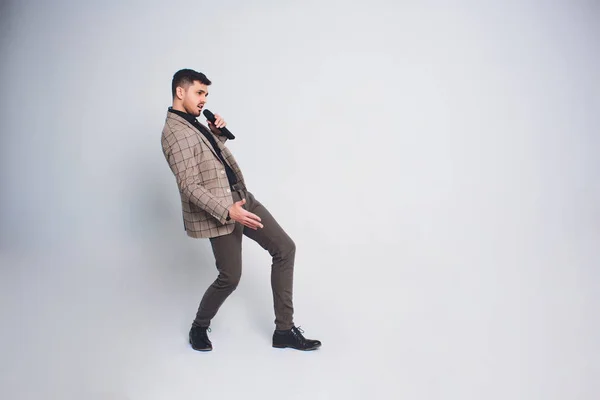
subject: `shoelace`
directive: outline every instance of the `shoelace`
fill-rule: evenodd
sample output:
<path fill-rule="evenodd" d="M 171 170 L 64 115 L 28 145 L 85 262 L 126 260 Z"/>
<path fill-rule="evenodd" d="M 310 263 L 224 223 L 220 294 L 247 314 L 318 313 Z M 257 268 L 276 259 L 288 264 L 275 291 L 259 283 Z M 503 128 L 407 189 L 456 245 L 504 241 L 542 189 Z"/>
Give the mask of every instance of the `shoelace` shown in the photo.
<path fill-rule="evenodd" d="M 296 338 L 298 339 L 301 344 L 305 344 L 306 343 L 306 339 L 302 334 L 305 332 L 299 327 L 293 327 L 291 331 Z"/>

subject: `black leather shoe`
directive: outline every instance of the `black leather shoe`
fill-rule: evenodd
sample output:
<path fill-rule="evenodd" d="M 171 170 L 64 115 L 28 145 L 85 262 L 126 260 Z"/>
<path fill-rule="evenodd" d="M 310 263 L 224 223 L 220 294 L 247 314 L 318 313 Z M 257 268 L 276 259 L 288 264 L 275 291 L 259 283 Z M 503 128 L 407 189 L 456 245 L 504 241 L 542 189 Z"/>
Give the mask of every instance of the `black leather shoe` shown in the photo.
<path fill-rule="evenodd" d="M 304 331 L 299 328 L 294 326 L 289 330 L 275 330 L 273 337 L 273 347 L 278 348 L 287 348 L 287 347 L 303 351 L 314 350 L 321 346 L 321 342 L 317 340 L 306 339 L 303 335 Z"/>
<path fill-rule="evenodd" d="M 206 327 L 192 326 L 192 327 L 189 333 L 189 341 L 193 349 L 199 351 L 212 351 L 212 344 L 208 337 L 207 332 L 210 332 L 210 328 Z"/>

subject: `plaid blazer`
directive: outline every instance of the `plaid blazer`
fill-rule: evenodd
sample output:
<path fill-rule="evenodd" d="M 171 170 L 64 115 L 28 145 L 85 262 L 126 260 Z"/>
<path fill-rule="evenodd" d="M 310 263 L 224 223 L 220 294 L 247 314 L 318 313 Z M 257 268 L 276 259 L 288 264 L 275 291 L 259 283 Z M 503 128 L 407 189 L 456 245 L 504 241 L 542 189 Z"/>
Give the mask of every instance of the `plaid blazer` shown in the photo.
<path fill-rule="evenodd" d="M 234 220 L 227 221 L 228 209 L 234 203 L 229 183 L 224 166 L 206 137 L 191 124 L 183 118 L 168 111 L 162 133 L 161 140 L 163 153 L 175 178 L 180 193 L 184 225 L 187 235 L 194 238 L 208 238 L 220 236 L 231 233 L 236 225 Z M 228 138 L 221 135 L 214 135 L 223 157 L 235 173 L 239 182 L 244 184 L 244 177 L 234 157 L 230 151 L 224 144 Z"/>

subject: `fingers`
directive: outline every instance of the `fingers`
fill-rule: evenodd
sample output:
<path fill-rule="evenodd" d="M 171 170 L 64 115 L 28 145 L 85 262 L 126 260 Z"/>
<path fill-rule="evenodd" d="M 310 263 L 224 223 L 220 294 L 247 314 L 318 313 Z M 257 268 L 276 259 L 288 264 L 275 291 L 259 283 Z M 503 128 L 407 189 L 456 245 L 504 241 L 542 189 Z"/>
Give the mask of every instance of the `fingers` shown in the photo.
<path fill-rule="evenodd" d="M 263 228 L 263 225 L 249 218 L 245 218 L 242 222 L 242 224 L 252 229 L 256 230 L 259 228 Z"/>
<path fill-rule="evenodd" d="M 261 219 L 259 216 L 244 209 L 242 207 L 246 202 L 246 198 L 236 202 L 235 205 L 239 207 L 239 210 L 236 210 L 236 215 L 240 216 L 235 219 L 242 224 L 252 229 L 256 230 L 264 227 L 261 223 Z"/>
<path fill-rule="evenodd" d="M 257 215 L 252 213 L 245 210 L 243 210 L 243 214 L 242 220 L 243 218 L 243 224 L 251 228 L 255 229 L 259 228 L 263 228 L 263 226 L 261 223 L 261 218 Z"/>
<path fill-rule="evenodd" d="M 214 125 L 218 128 L 222 128 L 226 126 L 226 122 L 222 118 L 220 115 L 216 114 L 215 115 L 215 120 Z"/>
<path fill-rule="evenodd" d="M 247 211 L 245 211 L 245 216 L 252 219 L 258 221 L 256 222 L 260 222 L 261 220 L 261 218 L 257 215 Z"/>
<path fill-rule="evenodd" d="M 261 228 L 264 226 L 260 223 L 262 219 L 258 216 L 252 213 L 245 211 L 244 213 L 243 220 L 244 225 L 254 229 Z"/>

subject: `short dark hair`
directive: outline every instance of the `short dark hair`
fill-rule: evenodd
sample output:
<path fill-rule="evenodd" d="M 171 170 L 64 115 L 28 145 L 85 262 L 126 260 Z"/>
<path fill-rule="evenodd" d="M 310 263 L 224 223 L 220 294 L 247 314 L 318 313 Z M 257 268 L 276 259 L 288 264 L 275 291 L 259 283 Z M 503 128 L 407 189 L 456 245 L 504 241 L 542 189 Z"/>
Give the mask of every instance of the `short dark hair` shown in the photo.
<path fill-rule="evenodd" d="M 174 74 L 172 81 L 172 95 L 174 99 L 176 94 L 176 89 L 178 86 L 187 87 L 193 84 L 194 81 L 198 81 L 206 86 L 211 85 L 211 81 L 202 73 L 191 69 L 181 69 Z"/>

